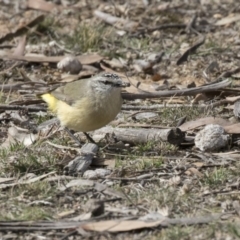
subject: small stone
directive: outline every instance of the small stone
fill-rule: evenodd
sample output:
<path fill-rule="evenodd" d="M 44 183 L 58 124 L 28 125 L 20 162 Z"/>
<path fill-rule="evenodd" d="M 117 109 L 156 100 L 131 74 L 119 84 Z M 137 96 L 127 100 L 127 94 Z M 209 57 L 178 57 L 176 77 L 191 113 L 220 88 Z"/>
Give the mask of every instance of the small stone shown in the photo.
<path fill-rule="evenodd" d="M 62 70 L 63 72 L 67 72 L 71 74 L 78 74 L 82 69 L 82 65 L 77 58 L 72 56 L 70 56 L 63 58 L 57 65 L 58 69 Z"/>
<path fill-rule="evenodd" d="M 224 128 L 219 125 L 209 124 L 211 125 L 207 125 L 205 128 L 198 132 L 195 138 L 195 143 L 196 147 L 200 149 L 202 151 L 209 151 L 207 152 L 215 151 L 227 146 L 228 145 L 229 135 L 225 133 L 225 132 Z"/>

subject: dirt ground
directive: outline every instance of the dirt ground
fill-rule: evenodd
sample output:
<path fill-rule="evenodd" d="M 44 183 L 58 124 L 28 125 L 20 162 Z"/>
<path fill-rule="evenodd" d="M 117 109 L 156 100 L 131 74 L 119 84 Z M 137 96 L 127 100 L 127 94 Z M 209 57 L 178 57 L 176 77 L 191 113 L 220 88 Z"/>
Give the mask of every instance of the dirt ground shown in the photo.
<path fill-rule="evenodd" d="M 240 239 L 240 154 L 239 150 L 240 124 L 238 120 L 240 109 L 239 98 L 240 18 L 240 4 L 233 0 L 184 0 L 168 1 L 146 0 L 120 1 L 36 0 L 14 1 L 0 0 L 0 82 L 1 86 L 0 109 L 0 239 L 197 239 Z M 59 124 L 53 113 L 47 110 L 47 106 L 38 96 L 54 86 L 89 77 L 104 72 L 115 73 L 132 85 L 122 91 L 124 102 L 121 111 L 115 120 L 102 129 L 89 133 L 98 145 L 89 143 L 83 133 L 74 133 L 84 146 L 79 147 Z M 71 56 L 77 64 L 77 68 L 66 65 L 66 56 Z M 212 128 L 217 126 L 213 132 L 202 132 L 205 127 Z"/>

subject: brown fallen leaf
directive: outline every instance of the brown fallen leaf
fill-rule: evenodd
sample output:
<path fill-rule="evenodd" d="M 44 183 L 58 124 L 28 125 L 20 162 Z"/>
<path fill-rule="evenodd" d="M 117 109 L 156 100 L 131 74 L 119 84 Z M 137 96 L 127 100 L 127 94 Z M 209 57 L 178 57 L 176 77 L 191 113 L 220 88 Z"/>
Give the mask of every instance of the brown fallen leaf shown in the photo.
<path fill-rule="evenodd" d="M 58 5 L 57 5 L 53 3 L 44 1 L 45 0 L 28 0 L 28 3 L 27 4 L 28 8 L 32 9 L 39 10 L 47 12 L 51 12 L 55 9 L 59 9 L 63 7 Z"/>
<path fill-rule="evenodd" d="M 220 26 L 230 24 L 237 21 L 240 21 L 240 14 L 238 14 L 231 16 L 231 15 L 226 17 L 219 20 L 215 23 L 216 26 Z"/>
<path fill-rule="evenodd" d="M 52 63 L 56 63 L 66 57 L 64 56 L 54 56 L 50 57 L 41 55 L 27 56 L 18 56 L 7 54 L 2 54 L 4 55 L 0 55 L 0 59 L 9 60 L 17 60 L 29 62 L 43 63 L 47 62 Z M 104 58 L 97 54 L 90 54 L 88 55 L 84 55 L 76 56 L 77 59 L 83 64 L 90 64 L 101 61 Z"/>
<path fill-rule="evenodd" d="M 87 223 L 81 226 L 84 230 L 102 232 L 106 231 L 111 232 L 123 232 L 140 229 L 145 228 L 149 228 L 156 227 L 162 223 L 164 221 L 162 220 L 158 221 L 148 222 L 137 220 L 132 220 L 134 221 L 128 220 L 108 220 L 106 221 Z"/>
<path fill-rule="evenodd" d="M 227 100 L 232 103 L 233 103 L 240 99 L 240 96 L 236 96 L 232 97 L 226 97 L 226 101 Z"/>
<path fill-rule="evenodd" d="M 233 124 L 228 126 L 224 126 L 224 129 L 227 133 L 232 134 L 240 134 L 240 123 L 235 123 L 237 124 Z"/>
<path fill-rule="evenodd" d="M 185 174 L 190 175 L 195 175 L 200 178 L 204 177 L 203 176 L 203 174 L 202 173 L 198 171 L 198 169 L 191 167 L 193 168 L 189 168 L 185 173 Z"/>
<path fill-rule="evenodd" d="M 202 162 L 196 162 L 192 163 L 192 164 L 199 168 L 200 168 L 205 164 Z"/>
<path fill-rule="evenodd" d="M 137 77 L 129 77 L 128 79 L 131 84 L 131 86 L 125 89 L 127 92 L 132 93 L 146 92 L 150 93 L 152 92 L 156 92 L 155 89 L 154 85 L 152 84 L 148 84 L 138 81 Z"/>
<path fill-rule="evenodd" d="M 107 23 L 116 27 L 120 29 L 123 29 L 127 31 L 131 31 L 135 30 L 138 26 L 138 23 L 133 21 L 128 20 L 123 18 L 116 17 L 106 13 L 99 11 L 100 10 L 95 10 L 94 13 L 94 15 Z"/>
<path fill-rule="evenodd" d="M 196 120 L 190 121 L 185 123 L 179 127 L 181 130 L 185 132 L 185 131 L 192 130 L 201 126 L 202 126 L 210 124 L 216 124 L 224 127 L 232 124 L 230 122 L 226 120 L 221 118 L 207 117 L 205 118 L 201 118 Z"/>
<path fill-rule="evenodd" d="M 206 95 L 205 93 L 199 93 L 199 95 L 198 93 L 192 101 L 192 104 L 196 104 L 200 102 L 200 101 L 204 101 L 205 102 L 209 99 Z"/>

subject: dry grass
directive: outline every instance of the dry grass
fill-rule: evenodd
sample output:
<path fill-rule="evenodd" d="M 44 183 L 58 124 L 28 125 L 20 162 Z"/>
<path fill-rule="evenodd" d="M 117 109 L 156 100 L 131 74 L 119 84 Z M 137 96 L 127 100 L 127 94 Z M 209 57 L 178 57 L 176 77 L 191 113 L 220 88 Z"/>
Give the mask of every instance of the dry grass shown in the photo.
<path fill-rule="evenodd" d="M 98 157 L 114 161 L 115 165 L 109 179 L 99 179 L 93 181 L 103 183 L 110 188 L 124 194 L 127 197 L 120 201 L 105 202 L 105 209 L 116 208 L 117 212 L 105 210 L 109 215 L 103 219 L 112 219 L 143 216 L 154 211 L 170 218 L 201 216 L 222 212 L 232 213 L 224 220 L 201 225 L 183 226 L 172 226 L 165 228 L 158 228 L 115 234 L 107 234 L 92 235 L 92 239 L 106 239 L 110 238 L 131 239 L 240 239 L 239 216 L 234 204 L 240 201 L 238 184 L 240 171 L 239 160 L 202 153 L 190 146 L 174 146 L 167 143 L 149 141 L 145 144 L 126 145 L 121 149 L 113 145 L 106 145 L 99 150 Z M 203 28 L 202 33 L 206 35 L 206 42 L 196 53 L 192 54 L 184 65 L 176 66 L 176 60 L 180 55 L 184 44 L 192 45 L 198 37 L 175 29 L 165 29 L 144 34 L 136 35 L 130 32 L 121 37 L 116 34 L 116 28 L 103 23 L 97 20 L 89 21 L 93 16 L 89 17 L 88 12 L 81 14 L 77 12 L 67 15 L 62 12 L 58 15 L 49 15 L 35 30 L 28 33 L 28 44 L 34 44 L 39 45 L 48 43 L 53 40 L 60 44 L 66 50 L 82 54 L 93 52 L 97 52 L 108 60 L 121 58 L 127 63 L 123 69 L 113 68 L 110 63 L 104 64 L 109 68 L 132 74 L 143 82 L 150 83 L 149 75 L 143 72 L 137 73 L 132 66 L 135 59 L 144 59 L 146 54 L 159 52 L 164 50 L 165 54 L 163 61 L 157 66 L 162 75 L 167 75 L 167 79 L 172 86 L 185 85 L 194 82 L 199 85 L 205 81 L 202 76 L 203 70 L 213 61 L 218 61 L 219 69 L 212 74 L 211 78 L 218 77 L 221 73 L 238 65 L 238 61 L 235 53 L 238 49 L 237 45 L 232 44 L 226 30 L 238 30 L 239 24 L 234 24 L 235 29 L 225 28 L 210 30 L 206 29 L 198 22 L 199 29 Z M 70 219 L 81 215 L 87 212 L 86 205 L 88 201 L 94 199 L 108 200 L 114 197 L 88 186 L 77 186 L 61 190 L 70 180 L 80 178 L 80 176 L 75 177 L 66 176 L 64 166 L 77 155 L 77 151 L 66 149 L 59 149 L 49 145 L 47 141 L 64 146 L 74 146 L 73 142 L 63 131 L 59 131 L 49 139 L 37 142 L 29 147 L 24 146 L 20 143 L 14 144 L 8 149 L 0 149 L 0 178 L 13 178 L 7 182 L 0 185 L 19 182 L 15 185 L 0 188 L 0 221 L 33 221 Z M 138 120 L 129 117 L 133 112 L 126 113 L 125 121 L 134 124 L 162 125 L 168 127 L 175 127 L 181 117 L 186 117 L 186 122 L 205 116 L 212 116 L 228 118 L 233 113 L 221 106 L 213 109 L 204 110 L 199 107 L 189 107 L 183 106 L 191 103 L 193 96 L 177 98 L 165 98 L 152 101 L 137 102 L 136 105 L 148 105 L 174 101 L 184 102 L 182 107 L 176 108 L 162 108 L 156 111 L 157 117 L 153 119 Z M 179 23 L 191 19 L 190 15 L 172 11 L 159 13 L 155 12 L 160 1 L 154 1 L 148 10 L 150 14 L 144 14 L 143 8 L 137 6 L 131 6 L 134 10 L 123 17 L 128 17 L 137 21 L 141 17 L 143 26 Z M 18 69 L 22 68 L 28 75 L 51 82 L 55 80 L 57 69 L 50 64 L 36 65 L 37 64 L 19 66 L 8 71 L 8 63 L 1 62 L 0 83 L 8 83 L 17 81 L 20 77 Z M 213 21 L 212 15 L 217 14 L 227 15 L 227 9 L 234 9 L 237 4 L 219 1 L 226 5 L 222 8 L 216 4 L 209 10 L 209 14 L 204 17 L 198 17 L 203 21 L 208 19 Z M 9 112 L 1 113 L 2 143 L 7 137 L 7 131 L 11 124 L 19 125 L 12 116 L 8 117 Z M 53 116 L 41 116 L 19 111 L 20 116 L 26 117 L 27 121 L 36 126 Z M 8 103 L 14 100 L 21 100 L 23 95 L 2 92 L 0 98 L 2 103 Z M 187 11 L 198 9 L 197 3 L 193 3 L 188 7 L 184 1 L 176 1 L 184 6 L 180 8 Z M 49 55 L 60 55 L 64 50 L 46 48 L 44 54 Z M 31 183 L 26 181 L 52 172 L 50 176 Z M 42 231 L 38 234 L 51 240 L 58 234 L 53 231 L 49 236 Z M 14 239 L 24 239 L 29 233 L 17 233 Z M 135 179 L 139 176 L 150 173 L 154 175 L 146 179 Z M 217 93 L 207 95 L 209 101 L 215 101 Z M 81 235 L 76 233 L 71 239 L 81 239 Z M 0 239 L 6 235 L 6 231 L 0 231 Z M 68 233 L 60 230 L 59 236 L 63 237 Z M 114 9 L 112 4 L 101 3 Z M 100 67 L 96 62 L 93 67 Z M 203 13 L 207 14 L 205 5 Z M 33 235 L 27 239 L 35 239 Z M 116 15 L 122 15 L 117 10 Z M 81 18 L 81 23 L 75 20 Z M 232 40 L 236 37 L 233 33 Z"/>

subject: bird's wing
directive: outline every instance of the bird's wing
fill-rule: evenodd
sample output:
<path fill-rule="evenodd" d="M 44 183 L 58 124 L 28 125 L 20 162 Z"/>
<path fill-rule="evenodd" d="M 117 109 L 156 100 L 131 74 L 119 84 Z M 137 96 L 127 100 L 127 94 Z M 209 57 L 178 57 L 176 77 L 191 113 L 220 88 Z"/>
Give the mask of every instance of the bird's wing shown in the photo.
<path fill-rule="evenodd" d="M 88 92 L 86 91 L 87 87 L 87 81 L 90 79 L 82 79 L 80 80 L 74 81 L 66 84 L 63 86 L 61 86 L 50 92 L 53 96 L 59 100 L 63 101 L 69 104 L 70 105 L 74 104 L 76 101 L 87 96 Z"/>

